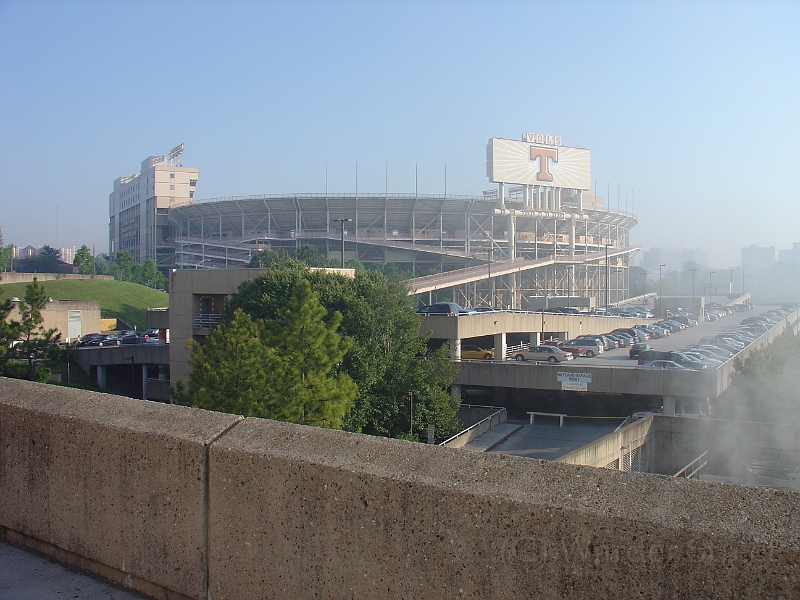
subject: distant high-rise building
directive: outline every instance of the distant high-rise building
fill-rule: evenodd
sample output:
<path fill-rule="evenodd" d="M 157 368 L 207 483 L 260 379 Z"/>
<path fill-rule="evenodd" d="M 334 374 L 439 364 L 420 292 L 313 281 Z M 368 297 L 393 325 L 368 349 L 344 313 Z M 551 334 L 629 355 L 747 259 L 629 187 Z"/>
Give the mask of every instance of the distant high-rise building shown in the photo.
<path fill-rule="evenodd" d="M 174 250 L 165 243 L 170 231 L 166 225 L 169 209 L 192 202 L 198 179 L 198 169 L 175 165 L 182 149 L 181 145 L 168 156 L 150 156 L 142 162 L 140 172 L 128 177 L 121 177 L 114 181 L 114 190 L 109 196 L 109 251 L 111 255 L 119 251 L 128 251 L 136 262 L 143 262 L 149 258 L 159 263 L 159 253 L 171 254 Z"/>
<path fill-rule="evenodd" d="M 742 266 L 748 269 L 763 269 L 768 267 L 775 263 L 776 250 L 775 246 L 767 247 L 762 247 L 755 245 L 741 248 L 741 262 Z"/>
<path fill-rule="evenodd" d="M 645 269 L 649 272 L 651 277 L 658 275 L 660 265 L 664 265 L 661 271 L 664 273 L 682 270 L 682 252 L 676 249 L 658 248 L 651 248 L 645 252 L 644 250 L 640 267 Z"/>
<path fill-rule="evenodd" d="M 59 249 L 60 253 L 60 260 L 65 263 L 72 264 L 74 260 L 76 252 L 75 245 L 70 247 L 63 247 Z"/>
<path fill-rule="evenodd" d="M 779 250 L 779 262 L 789 262 L 800 263 L 800 243 L 796 242 L 791 249 Z"/>
<path fill-rule="evenodd" d="M 707 269 L 709 266 L 709 253 L 699 248 L 693 249 L 684 249 L 681 254 L 682 267 L 688 262 L 694 262 L 702 268 Z"/>

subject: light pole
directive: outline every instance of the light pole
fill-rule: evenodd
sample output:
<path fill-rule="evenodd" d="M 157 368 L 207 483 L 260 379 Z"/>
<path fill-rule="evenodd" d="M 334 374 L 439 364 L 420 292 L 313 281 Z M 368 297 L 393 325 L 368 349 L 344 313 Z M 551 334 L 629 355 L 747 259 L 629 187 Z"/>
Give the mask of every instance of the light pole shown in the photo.
<path fill-rule="evenodd" d="M 730 270 L 730 288 L 729 293 L 732 294 L 733 294 L 733 276 L 734 270 L 733 266 Z"/>
<path fill-rule="evenodd" d="M 746 268 L 743 264 L 742 269 L 742 295 L 746 294 L 745 293 L 745 270 Z"/>
<path fill-rule="evenodd" d="M 697 271 L 697 269 L 689 269 L 689 270 L 692 274 L 692 296 L 694 299 L 695 295 L 695 275 Z"/>
<path fill-rule="evenodd" d="M 709 304 L 711 304 L 712 300 L 712 276 L 714 272 L 715 271 L 711 270 L 709 272 Z"/>
<path fill-rule="evenodd" d="M 658 311 L 661 319 L 664 317 L 663 302 L 663 296 L 662 273 L 662 269 L 667 265 L 663 264 L 659 264 L 659 309 Z"/>
<path fill-rule="evenodd" d="M 346 222 L 350 222 L 353 220 L 350 218 L 340 218 L 338 219 L 334 219 L 334 222 L 337 222 L 341 224 L 341 268 L 345 268 L 345 242 L 344 238 L 345 232 L 344 225 Z"/>
<path fill-rule="evenodd" d="M 606 312 L 608 312 L 608 307 L 610 303 L 610 267 L 608 259 L 608 248 L 612 245 L 609 243 L 605 243 L 605 255 L 606 277 L 606 289 L 605 300 Z"/>
<path fill-rule="evenodd" d="M 676 269 L 674 272 L 674 297 L 677 297 L 677 277 L 678 273 Z"/>

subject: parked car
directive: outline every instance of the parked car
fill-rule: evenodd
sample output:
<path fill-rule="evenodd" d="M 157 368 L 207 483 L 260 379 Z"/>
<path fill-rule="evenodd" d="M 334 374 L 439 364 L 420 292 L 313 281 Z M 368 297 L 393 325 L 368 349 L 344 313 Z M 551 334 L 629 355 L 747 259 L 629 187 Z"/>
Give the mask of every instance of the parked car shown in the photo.
<path fill-rule="evenodd" d="M 431 316 L 458 316 L 458 315 L 474 313 L 474 309 L 468 309 L 462 308 L 459 304 L 451 302 L 439 302 L 426 306 L 419 307 L 416 312 L 420 314 Z"/>
<path fill-rule="evenodd" d="M 542 345 L 516 351 L 513 358 L 517 361 L 547 361 L 554 364 L 574 359 L 573 355 L 554 346 Z"/>
<path fill-rule="evenodd" d="M 655 360 L 638 366 L 641 368 L 653 369 L 668 370 L 688 370 L 688 368 L 679 364 L 676 362 L 668 360 Z"/>
<path fill-rule="evenodd" d="M 489 349 L 484 349 L 479 346 L 472 344 L 462 344 L 461 349 L 461 359 L 475 359 L 490 360 L 494 358 L 494 351 Z"/>
<path fill-rule="evenodd" d="M 629 358 L 632 359 L 638 359 L 638 358 L 642 352 L 652 350 L 651 346 L 645 343 L 635 343 L 629 351 Z"/>
<path fill-rule="evenodd" d="M 100 346 L 100 341 L 106 337 L 104 334 L 98 333 L 91 333 L 83 336 L 79 339 L 78 344 L 79 347 L 94 346 Z"/>
<path fill-rule="evenodd" d="M 591 339 L 576 339 L 562 343 L 562 349 L 577 347 L 585 347 L 585 357 L 591 358 L 598 354 L 604 352 L 603 344 L 599 341 Z"/>

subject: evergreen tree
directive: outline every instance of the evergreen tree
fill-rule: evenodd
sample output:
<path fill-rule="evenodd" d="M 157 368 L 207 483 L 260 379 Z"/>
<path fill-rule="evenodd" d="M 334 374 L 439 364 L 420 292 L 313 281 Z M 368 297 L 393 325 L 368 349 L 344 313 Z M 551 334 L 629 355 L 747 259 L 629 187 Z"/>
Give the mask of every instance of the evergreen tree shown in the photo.
<path fill-rule="evenodd" d="M 43 321 L 41 310 L 47 305 L 47 297 L 44 286 L 39 285 L 38 279 L 34 277 L 33 282 L 27 285 L 24 300 L 19 306 L 21 318 L 20 325 L 20 331 L 23 341 L 17 347 L 18 351 L 29 361 L 29 378 L 33 380 L 35 376 L 34 361 L 37 357 L 56 358 L 60 351 L 59 345 L 60 335 L 55 329 L 45 330 L 42 325 Z"/>
<path fill-rule="evenodd" d="M 374 271 L 358 271 L 353 279 L 323 271 L 311 271 L 295 261 L 287 261 L 283 266 L 271 268 L 259 277 L 244 283 L 226 306 L 226 318 L 230 319 L 232 312 L 239 307 L 252 316 L 267 321 L 280 319 L 301 282 L 307 280 L 320 296 L 320 302 L 328 311 L 327 320 L 337 313 L 342 315 L 340 332 L 353 339 L 353 346 L 343 359 L 341 369 L 357 384 L 358 392 L 353 407 L 344 420 L 344 429 L 372 434 L 392 436 L 409 433 L 409 391 L 414 395 L 415 431 L 421 433 L 428 424 L 436 424 L 436 439 L 442 439 L 459 430 L 455 414 L 459 404 L 449 396 L 448 387 L 457 373 L 446 350 L 427 356 L 427 337 L 419 334 L 420 319 L 406 290 L 401 284 L 388 282 L 381 274 Z"/>
<path fill-rule="evenodd" d="M 240 310 L 232 311 L 230 318 L 207 337 L 205 344 L 193 352 L 188 394 L 179 388 L 175 394 L 179 402 L 202 408 L 332 428 L 340 428 L 344 417 L 350 409 L 357 390 L 352 380 L 337 368 L 353 342 L 336 332 L 342 315 L 333 314 L 328 324 L 324 320 L 326 312 L 306 281 L 293 288 L 288 304 L 272 321 L 254 318 Z"/>
<path fill-rule="evenodd" d="M 229 322 L 213 330 L 206 338 L 202 346 L 195 344 L 191 360 L 192 370 L 189 379 L 189 389 L 187 394 L 179 386 L 175 394 L 177 402 L 201 408 L 255 417 L 268 418 L 272 416 L 268 409 L 266 398 L 269 373 L 273 372 L 277 362 L 274 350 L 264 343 L 263 324 L 239 310 L 235 312 Z"/>
<path fill-rule="evenodd" d="M 78 267 L 79 273 L 84 274 L 92 274 L 93 270 L 93 258 L 87 245 L 82 245 L 76 253 L 72 265 Z"/>
<path fill-rule="evenodd" d="M 8 319 L 13 307 L 10 299 L 7 299 L 0 303 L 0 367 L 12 357 L 14 352 L 12 345 L 18 338 L 20 334 L 20 323 Z"/>

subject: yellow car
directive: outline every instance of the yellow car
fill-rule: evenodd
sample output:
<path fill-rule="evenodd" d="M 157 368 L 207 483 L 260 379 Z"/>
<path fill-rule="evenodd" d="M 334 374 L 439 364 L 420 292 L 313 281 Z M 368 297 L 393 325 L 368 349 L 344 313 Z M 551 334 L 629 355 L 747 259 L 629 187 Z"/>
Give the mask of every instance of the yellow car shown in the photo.
<path fill-rule="evenodd" d="M 494 354 L 493 350 L 483 349 L 478 346 L 469 344 L 466 344 L 461 346 L 461 359 L 474 359 L 491 360 L 494 358 Z"/>

